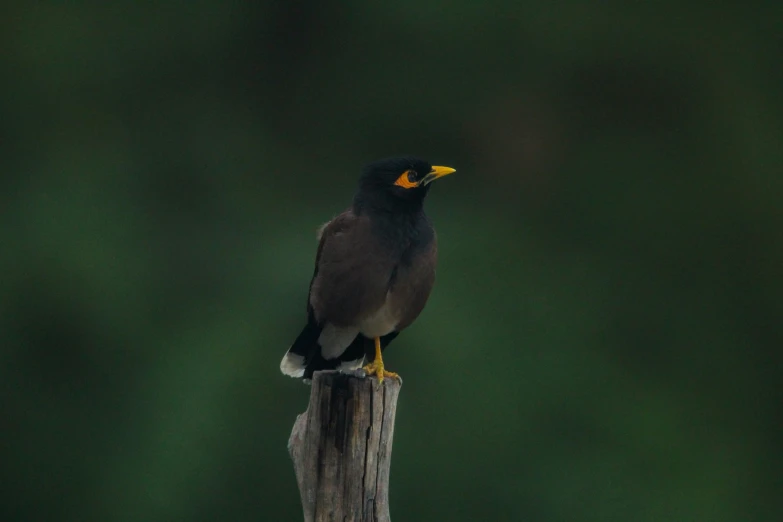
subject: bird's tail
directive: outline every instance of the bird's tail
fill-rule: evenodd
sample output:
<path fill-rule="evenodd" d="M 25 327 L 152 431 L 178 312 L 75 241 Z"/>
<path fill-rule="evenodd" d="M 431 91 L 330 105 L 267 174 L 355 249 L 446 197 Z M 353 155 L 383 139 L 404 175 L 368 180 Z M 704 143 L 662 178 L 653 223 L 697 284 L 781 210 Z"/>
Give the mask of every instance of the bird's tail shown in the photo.
<path fill-rule="evenodd" d="M 284 356 L 280 364 L 280 368 L 282 373 L 291 377 L 298 378 L 303 378 L 308 363 L 313 357 L 316 351 L 320 353 L 318 341 L 322 328 L 312 322 L 308 322 Z"/>
<path fill-rule="evenodd" d="M 354 339 L 348 347 L 336 358 L 328 359 L 323 357 L 319 339 L 323 328 L 310 321 L 298 336 L 281 361 L 280 368 L 283 374 L 296 378 L 311 379 L 314 371 L 336 369 L 356 369 L 362 365 L 367 347 L 367 343 L 372 341 L 359 334 Z"/>

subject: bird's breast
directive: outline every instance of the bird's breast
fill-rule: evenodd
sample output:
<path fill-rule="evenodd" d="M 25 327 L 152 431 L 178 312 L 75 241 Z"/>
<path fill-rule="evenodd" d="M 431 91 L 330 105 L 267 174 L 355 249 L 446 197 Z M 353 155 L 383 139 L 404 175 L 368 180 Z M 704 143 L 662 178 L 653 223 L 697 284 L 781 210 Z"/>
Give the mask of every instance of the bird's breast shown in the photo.
<path fill-rule="evenodd" d="M 376 230 L 376 237 L 385 238 L 378 245 L 378 251 L 386 250 L 385 258 L 390 258 L 395 260 L 389 273 L 388 285 L 381 306 L 366 312 L 358 323 L 359 331 L 365 336 L 371 338 L 383 336 L 406 327 L 418 316 L 429 294 L 434 277 L 434 270 L 436 259 L 436 243 L 434 231 L 422 212 L 410 223 L 393 228 L 386 227 Z"/>

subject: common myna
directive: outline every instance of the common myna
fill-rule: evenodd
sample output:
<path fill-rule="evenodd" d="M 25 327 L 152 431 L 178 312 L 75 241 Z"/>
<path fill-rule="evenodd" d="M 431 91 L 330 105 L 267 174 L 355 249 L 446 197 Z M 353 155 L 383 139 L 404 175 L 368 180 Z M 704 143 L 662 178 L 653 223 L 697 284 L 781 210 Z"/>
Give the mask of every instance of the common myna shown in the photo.
<path fill-rule="evenodd" d="M 356 370 L 363 365 L 366 356 L 369 363 L 362 369 L 381 380 L 398 375 L 385 369 L 381 352 L 396 336 L 416 319 L 424 307 L 434 283 L 437 258 L 436 234 L 423 209 L 423 203 L 431 182 L 456 171 L 450 167 L 432 166 L 427 162 L 413 157 L 400 157 L 377 161 L 364 168 L 351 207 L 321 227 L 318 232 L 318 245 L 307 305 L 307 324 L 282 359 L 280 367 L 284 374 L 297 378 L 312 379 L 313 372 L 326 369 Z"/>

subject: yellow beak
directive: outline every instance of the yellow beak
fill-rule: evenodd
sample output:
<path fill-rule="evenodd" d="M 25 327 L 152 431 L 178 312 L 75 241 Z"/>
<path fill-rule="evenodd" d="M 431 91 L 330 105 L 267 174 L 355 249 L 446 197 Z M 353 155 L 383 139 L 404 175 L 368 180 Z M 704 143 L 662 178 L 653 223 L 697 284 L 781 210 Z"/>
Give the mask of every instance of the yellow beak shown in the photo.
<path fill-rule="evenodd" d="M 442 166 L 433 166 L 431 171 L 421 180 L 420 185 L 426 185 L 431 182 L 437 179 L 448 175 L 457 171 L 453 168 Z"/>

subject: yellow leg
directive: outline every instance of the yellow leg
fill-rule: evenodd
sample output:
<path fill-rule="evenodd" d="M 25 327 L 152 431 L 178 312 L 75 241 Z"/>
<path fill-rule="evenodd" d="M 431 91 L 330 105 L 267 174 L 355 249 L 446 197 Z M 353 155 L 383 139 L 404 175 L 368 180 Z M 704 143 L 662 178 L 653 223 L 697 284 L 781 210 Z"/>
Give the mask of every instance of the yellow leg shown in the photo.
<path fill-rule="evenodd" d="M 362 368 L 369 375 L 377 375 L 379 382 L 383 382 L 384 378 L 386 377 L 399 379 L 399 375 L 393 372 L 386 371 L 383 362 L 381 352 L 381 345 L 379 337 L 375 337 L 374 341 L 375 343 L 375 357 L 373 361 Z"/>

